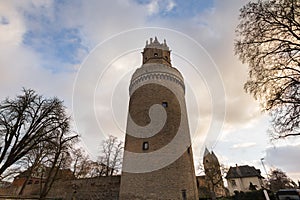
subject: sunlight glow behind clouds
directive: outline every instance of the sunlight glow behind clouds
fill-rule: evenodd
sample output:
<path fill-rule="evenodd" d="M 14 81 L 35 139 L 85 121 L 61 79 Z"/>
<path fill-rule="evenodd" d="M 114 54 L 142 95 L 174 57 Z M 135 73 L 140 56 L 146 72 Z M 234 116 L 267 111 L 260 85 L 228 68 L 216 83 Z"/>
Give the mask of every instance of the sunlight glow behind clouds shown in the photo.
<path fill-rule="evenodd" d="M 246 148 L 256 146 L 256 143 L 254 142 L 248 142 L 244 143 L 235 144 L 231 147 L 234 149 L 242 148 Z"/>

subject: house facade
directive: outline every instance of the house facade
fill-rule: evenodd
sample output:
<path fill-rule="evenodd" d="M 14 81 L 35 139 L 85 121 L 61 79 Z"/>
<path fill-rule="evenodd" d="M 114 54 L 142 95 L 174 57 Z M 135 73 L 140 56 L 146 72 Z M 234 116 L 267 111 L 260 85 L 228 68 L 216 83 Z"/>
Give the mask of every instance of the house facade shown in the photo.
<path fill-rule="evenodd" d="M 257 169 L 252 166 L 245 165 L 241 166 L 236 165 L 235 167 L 230 167 L 228 172 L 225 178 L 226 178 L 230 195 L 234 195 L 235 190 L 236 191 L 241 192 L 241 191 L 245 192 L 253 190 L 257 190 L 261 189 L 263 184 L 262 180 L 263 178 L 259 169 Z"/>

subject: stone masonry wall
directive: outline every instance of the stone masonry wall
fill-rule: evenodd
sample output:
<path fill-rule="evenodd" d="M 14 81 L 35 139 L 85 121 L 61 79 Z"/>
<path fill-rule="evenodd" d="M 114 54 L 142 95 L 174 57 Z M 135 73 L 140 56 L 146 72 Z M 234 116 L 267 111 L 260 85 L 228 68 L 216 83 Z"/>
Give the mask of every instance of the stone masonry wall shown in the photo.
<path fill-rule="evenodd" d="M 83 179 L 69 180 L 63 180 L 55 182 L 48 195 L 47 198 L 52 199 L 56 199 L 69 200 L 73 199 L 80 200 L 117 200 L 119 195 L 120 185 L 120 176 L 109 176 L 107 177 L 100 177 Z M 39 197 L 40 185 L 38 184 L 32 184 L 26 186 L 24 192 L 24 197 Z M 20 188 L 18 187 L 9 187 L 11 188 L 1 189 L 0 192 L 0 199 L 1 195 L 8 196 L 12 196 L 10 197 L 16 196 Z"/>
<path fill-rule="evenodd" d="M 106 177 L 101 177 L 85 179 L 81 179 L 68 181 L 57 182 L 53 187 L 50 192 L 48 196 L 53 197 L 65 199 L 87 200 L 91 199 L 104 200 L 114 200 L 118 199 L 120 186 L 120 176 L 110 176 Z"/>

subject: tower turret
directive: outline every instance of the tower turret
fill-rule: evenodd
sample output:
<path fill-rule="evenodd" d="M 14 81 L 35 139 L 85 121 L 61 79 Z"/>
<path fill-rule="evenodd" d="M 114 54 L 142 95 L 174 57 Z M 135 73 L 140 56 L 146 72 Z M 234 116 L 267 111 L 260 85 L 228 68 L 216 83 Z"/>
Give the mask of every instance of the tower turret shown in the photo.
<path fill-rule="evenodd" d="M 209 190 L 213 195 L 217 197 L 226 196 L 226 190 L 224 186 L 221 170 L 221 167 L 217 157 L 213 151 L 209 152 L 209 151 L 206 147 L 203 157 L 203 164 L 205 172 L 205 177 L 207 184 L 207 186 Z"/>
<path fill-rule="evenodd" d="M 149 44 L 147 39 L 146 44 L 146 45 L 143 52 L 142 51 L 143 57 L 143 64 L 150 63 L 157 63 L 164 64 L 171 67 L 170 52 L 169 48 L 166 43 L 166 41 L 165 39 L 163 43 L 159 43 L 157 39 L 157 37 L 155 37 L 154 42 L 152 38 L 150 38 L 150 42 Z"/>

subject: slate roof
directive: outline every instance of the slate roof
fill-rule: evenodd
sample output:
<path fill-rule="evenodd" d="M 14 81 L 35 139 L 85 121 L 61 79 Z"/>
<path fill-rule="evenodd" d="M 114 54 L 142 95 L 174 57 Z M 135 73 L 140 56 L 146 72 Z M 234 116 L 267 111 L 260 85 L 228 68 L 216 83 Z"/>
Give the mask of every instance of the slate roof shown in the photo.
<path fill-rule="evenodd" d="M 261 176 L 261 173 L 259 169 L 256 169 L 252 166 L 245 165 L 243 166 L 230 167 L 228 172 L 225 178 L 227 179 L 232 178 L 239 178 L 252 177 L 265 178 Z"/>

